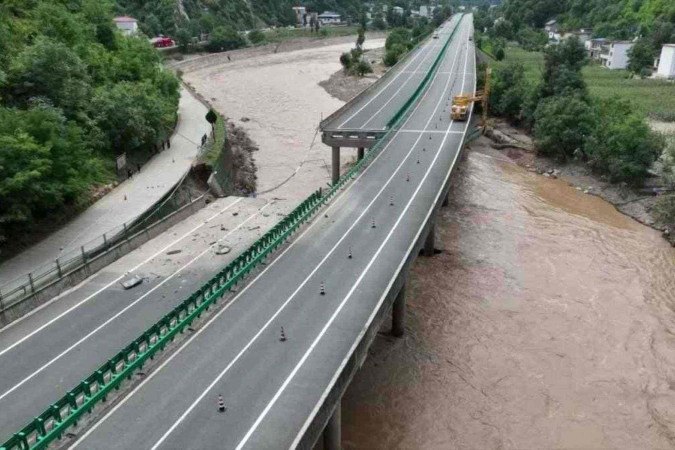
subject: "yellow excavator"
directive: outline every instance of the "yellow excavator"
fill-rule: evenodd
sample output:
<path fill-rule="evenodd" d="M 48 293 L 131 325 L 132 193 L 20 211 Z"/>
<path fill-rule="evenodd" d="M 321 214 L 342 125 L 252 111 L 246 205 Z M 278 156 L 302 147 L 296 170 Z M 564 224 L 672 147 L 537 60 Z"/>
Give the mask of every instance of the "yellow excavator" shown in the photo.
<path fill-rule="evenodd" d="M 464 93 L 453 97 L 451 112 L 451 119 L 455 121 L 465 121 L 467 118 L 470 104 L 474 102 L 482 102 L 483 110 L 483 123 L 485 123 L 487 114 L 490 85 L 490 70 L 489 67 L 486 71 L 485 83 L 485 87 L 484 91 L 478 91 L 474 93 Z"/>

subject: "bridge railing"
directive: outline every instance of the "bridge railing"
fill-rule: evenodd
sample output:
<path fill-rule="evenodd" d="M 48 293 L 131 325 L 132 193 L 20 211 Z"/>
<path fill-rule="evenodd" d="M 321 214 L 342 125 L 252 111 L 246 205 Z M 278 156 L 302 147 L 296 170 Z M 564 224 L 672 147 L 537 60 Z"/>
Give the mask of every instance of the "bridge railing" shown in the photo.
<path fill-rule="evenodd" d="M 241 254 L 228 264 L 206 283 L 76 386 L 1 445 L 0 450 L 46 449 L 53 442 L 61 439 L 69 427 L 74 426 L 100 402 L 105 402 L 107 398 L 147 362 L 164 349 L 239 283 L 262 262 L 288 240 L 291 235 L 312 218 L 321 207 L 326 204 L 382 150 L 390 137 L 395 133 L 412 106 L 418 99 L 431 80 L 447 50 L 452 34 L 431 67 L 420 86 L 396 114 L 396 120 L 391 121 L 391 128 L 365 156 L 340 177 L 338 181 L 326 190 L 319 189 L 310 195 L 285 217 Z"/>
<path fill-rule="evenodd" d="M 323 130 L 328 127 L 328 125 L 339 117 L 343 115 L 345 111 L 351 108 L 354 104 L 362 99 L 367 94 L 380 88 L 384 82 L 385 82 L 394 75 L 393 74 L 397 73 L 399 68 L 404 66 L 415 53 L 430 37 L 417 43 L 411 50 L 406 53 L 404 57 L 400 60 L 378 80 L 366 88 L 366 89 L 350 100 L 337 110 L 321 121 L 319 128 Z M 452 39 L 452 35 L 459 24 L 459 20 L 453 30 L 453 32 L 446 42 L 446 44 Z M 464 14 L 459 13 L 460 22 Z"/>

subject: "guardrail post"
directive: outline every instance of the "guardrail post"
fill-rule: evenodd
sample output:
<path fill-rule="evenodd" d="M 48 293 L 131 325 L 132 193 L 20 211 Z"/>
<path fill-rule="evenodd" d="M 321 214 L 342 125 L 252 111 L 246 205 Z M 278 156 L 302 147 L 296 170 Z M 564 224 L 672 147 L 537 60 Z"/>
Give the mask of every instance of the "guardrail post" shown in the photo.
<path fill-rule="evenodd" d="M 86 255 L 83 244 L 81 247 L 81 253 L 84 265 L 85 264 L 87 263 Z"/>
<path fill-rule="evenodd" d="M 337 184 L 340 177 L 340 146 L 332 146 L 332 176 L 331 180 L 333 185 Z"/>
<path fill-rule="evenodd" d="M 3 299 L 2 293 L 0 289 L 0 311 L 3 311 L 4 310 Z"/>
<path fill-rule="evenodd" d="M 62 278 L 63 274 L 62 275 L 62 270 L 60 264 L 59 259 L 58 257 L 55 261 L 56 266 L 59 279 L 60 278 Z"/>
<path fill-rule="evenodd" d="M 32 274 L 32 272 L 29 272 L 28 276 L 30 288 L 33 295 L 35 294 L 34 284 Z"/>
<path fill-rule="evenodd" d="M 103 237 L 104 248 L 107 248 L 107 240 L 106 233 L 103 233 L 102 237 Z"/>

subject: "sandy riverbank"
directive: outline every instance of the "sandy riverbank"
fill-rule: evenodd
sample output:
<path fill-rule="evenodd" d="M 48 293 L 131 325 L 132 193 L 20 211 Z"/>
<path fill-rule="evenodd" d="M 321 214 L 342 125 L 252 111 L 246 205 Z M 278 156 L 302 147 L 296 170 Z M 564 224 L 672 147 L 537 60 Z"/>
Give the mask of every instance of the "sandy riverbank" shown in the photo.
<path fill-rule="evenodd" d="M 258 195 L 271 198 L 286 199 L 294 205 L 314 190 L 327 184 L 330 179 L 330 149 L 321 143 L 317 128 L 320 121 L 345 103 L 329 94 L 319 83 L 340 70 L 339 55 L 353 47 L 355 40 L 336 37 L 334 42 L 319 41 L 320 46 L 280 52 L 253 50 L 248 54 L 231 55 L 231 62 L 221 55 L 213 55 L 213 60 L 200 60 L 200 64 L 181 62 L 174 67 L 182 71 L 184 80 L 188 83 L 220 112 L 245 131 L 260 149 L 254 155 L 257 168 Z M 385 40 L 366 37 L 365 49 L 382 47 Z M 347 164 L 355 159 L 355 153 L 347 150 L 342 153 L 342 164 Z M 374 77 L 368 79 L 368 83 L 374 82 Z"/>

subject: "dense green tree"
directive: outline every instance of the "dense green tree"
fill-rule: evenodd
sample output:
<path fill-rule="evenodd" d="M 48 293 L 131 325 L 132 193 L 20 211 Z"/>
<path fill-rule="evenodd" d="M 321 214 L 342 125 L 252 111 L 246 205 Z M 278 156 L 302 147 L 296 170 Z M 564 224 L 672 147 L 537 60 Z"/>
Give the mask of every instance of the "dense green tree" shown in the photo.
<path fill-rule="evenodd" d="M 189 30 L 184 27 L 180 27 L 176 32 L 175 39 L 178 46 L 181 52 L 186 53 L 190 50 L 189 49 L 192 37 Z"/>
<path fill-rule="evenodd" d="M 543 78 L 541 88 L 541 98 L 562 94 L 569 95 L 571 90 L 578 89 L 584 91 L 585 87 L 581 74 L 581 69 L 586 62 L 586 53 L 584 47 L 577 38 L 565 39 L 561 44 L 547 47 L 544 53 L 544 67 Z"/>
<path fill-rule="evenodd" d="M 578 155 L 583 151 L 586 139 L 591 133 L 595 126 L 595 118 L 589 105 L 582 99 L 572 96 L 557 96 L 541 100 L 534 114 L 535 118 L 534 135 L 538 150 L 543 154 L 563 159 Z"/>
<path fill-rule="evenodd" d="M 495 114 L 506 117 L 512 120 L 518 119 L 520 116 L 527 90 L 527 84 L 524 75 L 524 68 L 522 64 L 516 63 L 509 63 L 494 69 L 492 76 L 492 84 L 490 100 L 491 109 Z"/>
<path fill-rule="evenodd" d="M 637 41 L 628 51 L 628 55 L 629 59 L 628 64 L 628 70 L 634 73 L 639 74 L 644 67 L 651 67 L 654 61 L 654 49 L 651 42 L 643 37 Z"/>
<path fill-rule="evenodd" d="M 659 156 L 664 146 L 663 138 L 657 133 L 651 130 L 643 118 L 636 114 L 628 102 L 613 100 L 598 101 L 593 105 L 596 123 L 584 145 L 584 152 L 590 164 L 595 170 L 609 175 L 611 180 L 615 182 L 624 181 L 634 185 L 640 185 L 648 175 L 648 171 Z"/>
<path fill-rule="evenodd" d="M 118 154 L 125 152 L 132 152 L 138 149 L 149 146 L 161 139 L 166 137 L 175 120 L 175 110 L 173 102 L 161 96 L 155 86 L 147 82 L 121 82 L 109 87 L 99 89 L 92 100 L 92 104 L 95 123 L 105 134 L 112 149 Z"/>
<path fill-rule="evenodd" d="M 245 42 L 241 35 L 232 28 L 230 27 L 218 27 L 211 32 L 207 46 L 207 50 L 214 52 L 233 50 L 244 46 Z"/>
<path fill-rule="evenodd" d="M 42 36 L 31 46 L 25 48 L 14 60 L 9 69 L 7 88 L 7 97 L 12 104 L 26 107 L 33 98 L 46 98 L 54 105 L 63 109 L 67 116 L 71 118 L 75 117 L 79 111 L 84 109 L 91 95 L 90 79 L 85 65 L 76 53 L 64 44 Z"/>

